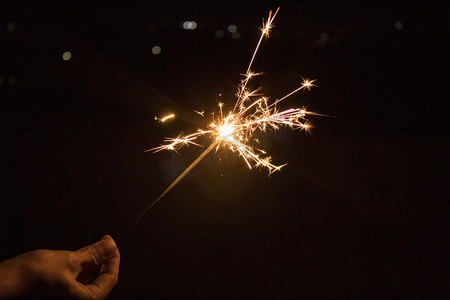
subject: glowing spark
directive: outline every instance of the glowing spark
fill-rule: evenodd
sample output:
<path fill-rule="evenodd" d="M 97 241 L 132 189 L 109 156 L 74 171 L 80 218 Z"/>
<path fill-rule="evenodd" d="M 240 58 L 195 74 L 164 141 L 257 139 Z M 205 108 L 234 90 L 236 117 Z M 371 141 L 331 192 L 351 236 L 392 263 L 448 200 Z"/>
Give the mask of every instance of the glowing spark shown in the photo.
<path fill-rule="evenodd" d="M 164 117 L 160 118 L 159 119 L 156 115 L 154 118 L 155 120 L 160 122 L 162 123 L 169 119 L 173 118 L 176 116 L 173 114 L 171 114 Z"/>
<path fill-rule="evenodd" d="M 204 111 L 202 110 L 201 112 L 196 110 L 192 110 L 195 112 L 203 117 L 204 117 Z"/>
<path fill-rule="evenodd" d="M 311 87 L 316 86 L 312 84 L 315 80 L 304 79 L 302 85 L 304 87 L 308 89 L 309 91 Z"/>
<path fill-rule="evenodd" d="M 266 35 L 268 38 L 270 31 L 270 29 L 274 27 L 273 26 L 272 24 L 275 17 L 279 10 L 279 8 L 277 8 L 276 12 L 275 12 L 272 17 L 272 11 L 273 10 L 269 11 L 268 20 L 264 25 L 264 18 L 263 21 L 263 28 L 261 29 L 262 31 L 262 35 Z"/>

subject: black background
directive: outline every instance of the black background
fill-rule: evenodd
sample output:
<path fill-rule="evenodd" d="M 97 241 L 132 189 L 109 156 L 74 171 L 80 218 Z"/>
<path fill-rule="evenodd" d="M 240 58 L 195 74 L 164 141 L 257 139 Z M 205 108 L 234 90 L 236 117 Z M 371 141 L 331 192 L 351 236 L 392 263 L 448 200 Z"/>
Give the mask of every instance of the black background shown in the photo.
<path fill-rule="evenodd" d="M 207 123 L 219 100 L 232 107 L 240 73 L 244 73 L 260 34 L 261 19 L 271 10 L 281 6 L 270 38 L 263 43 L 252 70 L 266 72 L 252 84 L 274 99 L 298 87 L 302 77 L 317 79 L 317 87 L 289 98 L 281 107 L 307 106 L 310 110 L 337 117 L 311 117 L 316 126 L 311 134 L 284 129 L 259 137 L 276 164 L 289 163 L 280 171 L 268 177 L 266 169 L 249 170 L 241 158 L 225 149 L 208 156 L 135 226 L 117 241 L 122 257 L 119 283 L 110 296 L 117 299 L 143 295 L 159 298 L 329 297 L 334 296 L 448 296 L 450 282 L 448 259 L 448 162 L 448 124 L 449 6 L 443 2 L 378 2 L 333 1 L 281 2 L 228 2 L 206 4 L 195 2 L 157 4 L 149 2 L 5 2 L 0 5 L 0 146 L 1 156 L 0 261 L 34 248 L 75 249 L 99 240 L 104 233 L 117 237 L 203 150 L 192 145 L 178 154 L 163 152 L 154 154 L 143 151 L 160 144 L 165 136 L 175 136 L 181 131 L 192 132 Z M 152 118 L 173 112 L 178 116 L 163 126 Z M 235 23 L 241 38 L 232 39 L 226 27 Z M 190 20 L 198 22 L 197 30 L 183 30 L 182 23 Z M 69 62 L 61 58 L 66 50 L 73 54 Z M 155 44 L 163 49 L 159 55 L 151 54 Z M 220 39 L 213 35 L 218 28 L 226 34 Z M 205 110 L 205 120 L 192 110 Z M 14 30 L 6 30 L 9 23 L 15 24 Z"/>

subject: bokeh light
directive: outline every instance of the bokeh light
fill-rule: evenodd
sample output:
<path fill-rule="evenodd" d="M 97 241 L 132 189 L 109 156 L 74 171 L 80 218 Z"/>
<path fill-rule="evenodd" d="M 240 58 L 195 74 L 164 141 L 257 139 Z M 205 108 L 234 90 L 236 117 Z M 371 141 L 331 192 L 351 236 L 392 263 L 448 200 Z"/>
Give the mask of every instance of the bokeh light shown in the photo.
<path fill-rule="evenodd" d="M 231 34 L 231 35 L 233 39 L 239 39 L 240 37 L 240 33 L 237 31 L 236 31 Z"/>
<path fill-rule="evenodd" d="M 15 30 L 15 23 L 11 22 L 7 24 L 7 31 L 8 31 L 10 32 Z"/>
<path fill-rule="evenodd" d="M 152 49 L 152 53 L 155 55 L 156 55 L 160 54 L 162 49 L 161 48 L 161 47 L 156 45 L 156 47 L 155 45 Z"/>
<path fill-rule="evenodd" d="M 237 31 L 237 26 L 233 24 L 232 24 L 228 26 L 228 31 L 231 33 L 233 33 Z"/>
<path fill-rule="evenodd" d="M 328 33 L 326 32 L 322 32 L 320 35 L 319 39 L 317 41 L 318 45 L 323 46 L 327 44 L 327 42 L 329 39 L 330 38 Z"/>
<path fill-rule="evenodd" d="M 220 38 L 224 37 L 224 31 L 220 29 L 217 29 L 215 32 L 215 37 Z"/>
<path fill-rule="evenodd" d="M 322 32 L 320 36 L 320 38 L 326 41 L 329 39 L 329 34 L 326 32 Z"/>
<path fill-rule="evenodd" d="M 394 27 L 398 30 L 402 30 L 403 28 L 403 23 L 399 21 L 397 21 L 394 23 Z"/>
<path fill-rule="evenodd" d="M 63 53 L 62 57 L 64 61 L 66 61 L 70 60 L 72 56 L 71 52 L 67 51 Z"/>
<path fill-rule="evenodd" d="M 185 21 L 183 24 L 183 28 L 187 30 L 195 30 L 197 27 L 197 23 L 194 21 Z"/>

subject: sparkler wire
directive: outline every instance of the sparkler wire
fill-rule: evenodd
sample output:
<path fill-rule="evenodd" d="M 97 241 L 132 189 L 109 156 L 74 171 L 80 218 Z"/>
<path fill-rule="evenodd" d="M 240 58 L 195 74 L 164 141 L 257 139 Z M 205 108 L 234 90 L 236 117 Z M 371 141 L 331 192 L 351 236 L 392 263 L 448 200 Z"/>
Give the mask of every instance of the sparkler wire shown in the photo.
<path fill-rule="evenodd" d="M 180 181 L 208 154 L 215 147 L 219 141 L 215 140 L 197 159 L 192 162 L 190 166 L 185 169 L 163 192 L 163 193 L 146 208 L 128 227 L 128 228 L 123 231 L 119 236 L 119 238 L 122 236 L 132 228 L 150 209 L 162 198 Z"/>

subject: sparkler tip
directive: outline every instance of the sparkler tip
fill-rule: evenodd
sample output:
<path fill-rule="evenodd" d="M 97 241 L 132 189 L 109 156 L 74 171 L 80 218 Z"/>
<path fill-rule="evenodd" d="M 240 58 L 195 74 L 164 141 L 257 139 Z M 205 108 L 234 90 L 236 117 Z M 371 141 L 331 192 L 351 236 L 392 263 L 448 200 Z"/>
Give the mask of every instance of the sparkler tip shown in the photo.
<path fill-rule="evenodd" d="M 317 80 L 313 79 L 315 80 L 310 80 L 307 78 L 303 78 L 302 87 L 308 89 L 308 91 L 309 91 L 311 87 L 316 87 L 317 85 L 312 84 Z"/>

